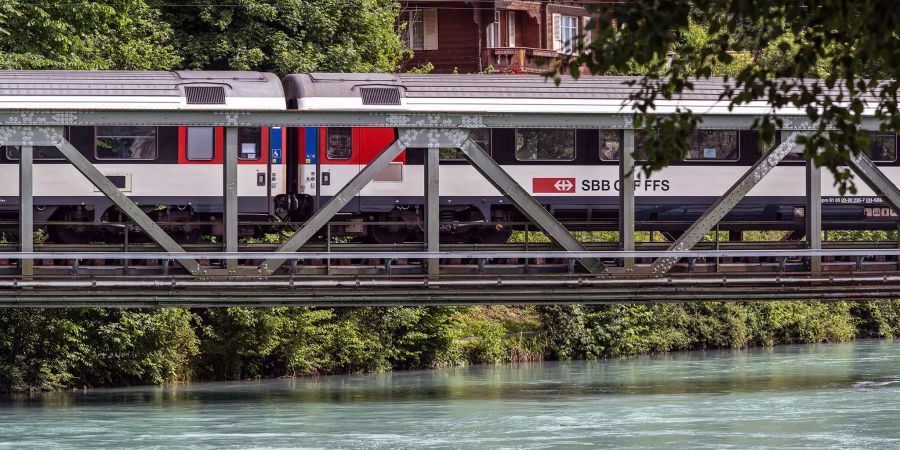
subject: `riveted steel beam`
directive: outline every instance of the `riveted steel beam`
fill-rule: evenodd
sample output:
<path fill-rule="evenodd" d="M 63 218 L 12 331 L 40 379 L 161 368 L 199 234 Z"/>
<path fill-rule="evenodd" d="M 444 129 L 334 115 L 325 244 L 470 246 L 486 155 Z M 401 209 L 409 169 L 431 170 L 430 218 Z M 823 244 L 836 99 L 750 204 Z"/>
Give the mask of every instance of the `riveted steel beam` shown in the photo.
<path fill-rule="evenodd" d="M 807 248 L 817 250 L 822 248 L 822 215 L 821 186 L 821 168 L 815 165 L 814 161 L 806 161 L 806 206 L 805 211 L 806 233 Z M 822 264 L 821 257 L 815 256 L 809 258 L 809 268 L 812 273 L 821 272 L 822 268 Z"/>
<path fill-rule="evenodd" d="M 571 251 L 583 251 L 587 248 L 580 242 L 548 211 L 533 197 L 475 142 L 469 138 L 467 133 L 455 131 L 445 134 L 457 136 L 450 140 L 455 141 L 471 164 L 498 190 L 511 200 L 516 207 L 532 222 L 545 232 L 552 241 L 566 250 Z M 603 264 L 595 258 L 583 258 L 579 261 L 590 273 L 600 273 L 606 270 Z"/>
<path fill-rule="evenodd" d="M 151 219 L 73 146 L 62 135 L 58 135 L 55 140 L 55 144 L 65 158 L 96 187 L 139 226 L 157 243 L 168 252 L 184 253 L 184 249 Z M 199 275 L 205 272 L 197 261 L 192 259 L 179 259 L 178 262 L 193 275 Z"/>
<path fill-rule="evenodd" d="M 731 209 L 780 162 L 789 154 L 797 152 L 801 147 L 796 141 L 801 132 L 793 132 L 785 140 L 769 153 L 763 156 L 721 197 L 669 247 L 669 251 L 682 251 L 689 250 L 707 234 Z M 680 257 L 671 256 L 657 259 L 650 267 L 650 273 L 658 275 L 665 274 L 677 263 Z"/>
<path fill-rule="evenodd" d="M 352 127 L 429 128 L 570 128 L 593 129 L 631 129 L 633 116 L 628 110 L 618 113 L 588 113 L 556 112 L 534 113 L 420 112 L 395 111 L 388 112 L 335 111 L 331 112 L 285 111 L 153 111 L 111 110 L 76 111 L 71 110 L 0 110 L 0 126 L 68 126 L 135 125 L 180 126 L 317 127 L 321 126 Z M 751 129 L 759 116 L 734 114 L 701 114 L 703 129 Z M 817 125 L 804 116 L 782 115 L 785 130 L 817 130 Z M 860 126 L 863 130 L 878 131 L 881 123 L 873 117 L 862 118 Z"/>
<path fill-rule="evenodd" d="M 426 251 L 431 252 L 436 252 L 440 251 L 440 221 L 439 172 L 439 161 L 440 149 L 437 147 L 426 148 L 425 169 L 425 223 Z M 427 262 L 427 271 L 428 275 L 433 276 L 439 275 L 439 259 L 429 259 Z"/>
<path fill-rule="evenodd" d="M 19 228 L 20 252 L 32 252 L 34 248 L 33 217 L 33 146 L 24 144 L 21 148 L 19 162 Z M 22 259 L 19 263 L 20 271 L 22 276 L 29 276 L 33 275 L 33 260 L 29 259 Z"/>
<path fill-rule="evenodd" d="M 225 133 L 225 147 L 223 165 L 223 184 L 224 206 L 223 212 L 224 230 L 224 247 L 226 252 L 238 252 L 238 219 L 239 215 L 238 208 L 238 129 L 234 127 L 227 127 Z M 226 260 L 226 270 L 234 270 L 237 266 L 237 260 Z"/>
<path fill-rule="evenodd" d="M 894 209 L 894 211 L 900 213 L 900 191 L 897 187 L 871 160 L 866 154 L 861 151 L 855 154 L 851 154 L 849 161 L 850 168 L 884 201 Z"/>
<path fill-rule="evenodd" d="M 327 203 L 320 209 L 284 243 L 277 249 L 275 253 L 293 252 L 299 249 L 323 227 L 373 179 L 380 173 L 406 148 L 410 132 L 402 132 L 400 138 L 386 148 L 353 178 Z M 286 259 L 278 256 L 265 260 L 258 268 L 258 273 L 264 275 L 270 275 L 279 269 Z"/>
<path fill-rule="evenodd" d="M 634 149 L 635 145 L 634 130 L 624 130 L 622 149 L 619 156 L 619 178 L 620 182 L 619 199 L 619 229 L 620 251 L 634 251 L 635 247 L 635 202 L 634 179 Z M 630 271 L 634 269 L 634 258 L 625 258 L 622 263 L 626 270 Z"/>

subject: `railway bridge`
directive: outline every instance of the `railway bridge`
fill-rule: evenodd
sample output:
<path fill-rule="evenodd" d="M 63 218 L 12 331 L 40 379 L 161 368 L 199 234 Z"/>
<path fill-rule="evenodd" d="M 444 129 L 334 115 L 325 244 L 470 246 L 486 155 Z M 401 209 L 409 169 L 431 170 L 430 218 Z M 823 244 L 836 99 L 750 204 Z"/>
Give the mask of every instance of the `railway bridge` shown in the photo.
<path fill-rule="evenodd" d="M 682 233 L 661 233 L 657 223 L 635 219 L 635 129 L 632 114 L 621 109 L 607 112 L 460 112 L 382 107 L 378 112 L 336 108 L 322 111 L 247 109 L 243 110 L 86 107 L 80 109 L 18 106 L 0 108 L 0 140 L 4 146 L 20 146 L 17 178 L 19 219 L 12 224 L 22 237 L 0 244 L 0 307 L 282 306 L 419 305 L 676 302 L 709 300 L 866 299 L 900 296 L 900 242 L 852 242 L 829 240 L 827 229 L 854 229 L 856 224 L 832 222 L 823 228 L 820 168 L 805 163 L 805 206 L 802 216 L 793 221 L 736 223 L 725 220 L 728 213 L 785 158 L 803 151 L 796 138 L 818 127 L 801 115 L 783 114 L 782 141 L 756 161 L 695 221 L 684 224 Z M 152 219 L 113 178 L 77 150 L 67 137 L 64 126 L 148 126 L 224 127 L 221 192 L 224 211 L 221 236 L 209 243 L 181 244 L 166 231 L 167 223 Z M 316 128 L 323 127 L 380 127 L 397 129 L 396 139 L 373 158 L 306 221 L 269 223 L 285 238 L 272 243 L 247 243 L 239 239 L 239 197 L 237 180 L 239 164 L 238 127 Z M 623 137 L 618 166 L 618 219 L 577 224 L 559 220 L 472 138 L 469 129 L 507 129 L 564 128 L 620 130 Z M 34 220 L 35 186 L 53 180 L 34 180 L 35 147 L 56 147 L 63 158 L 125 215 L 121 220 L 81 224 L 86 227 L 121 228 L 125 242 L 79 244 L 37 243 L 27 237 L 52 222 Z M 422 241 L 374 245 L 331 238 L 332 227 L 360 225 L 342 222 L 340 212 L 405 150 L 423 152 L 424 232 Z M 527 220 L 500 224 L 517 230 L 516 243 L 478 244 L 442 242 L 440 150 L 453 148 Z M 850 170 L 891 209 L 900 212 L 900 189 L 862 152 L 850 159 Z M 712 108 L 701 116 L 704 129 L 750 130 L 758 116 Z M 787 230 L 784 240 L 765 242 L 735 239 L 727 230 L 747 228 Z M 605 230 L 615 239 L 601 242 L 596 233 L 581 231 L 592 227 Z M 876 132 L 880 124 L 870 116 L 860 126 Z"/>

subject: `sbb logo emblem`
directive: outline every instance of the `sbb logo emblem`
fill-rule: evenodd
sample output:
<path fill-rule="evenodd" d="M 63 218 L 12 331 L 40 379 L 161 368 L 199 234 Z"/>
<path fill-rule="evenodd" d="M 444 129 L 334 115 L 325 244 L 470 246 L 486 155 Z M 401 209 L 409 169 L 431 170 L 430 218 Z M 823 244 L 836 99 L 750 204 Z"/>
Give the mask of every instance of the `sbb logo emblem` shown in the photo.
<path fill-rule="evenodd" d="M 535 193 L 574 193 L 576 185 L 576 178 L 533 178 L 533 187 L 532 191 Z"/>

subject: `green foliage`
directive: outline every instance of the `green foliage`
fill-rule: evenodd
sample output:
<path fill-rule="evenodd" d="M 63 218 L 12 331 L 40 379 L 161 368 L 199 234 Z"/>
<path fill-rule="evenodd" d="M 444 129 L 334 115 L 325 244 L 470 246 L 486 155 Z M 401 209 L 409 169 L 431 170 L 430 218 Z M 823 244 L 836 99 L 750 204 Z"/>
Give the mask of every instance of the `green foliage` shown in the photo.
<path fill-rule="evenodd" d="M 0 4 L 0 20 L 5 33 L 0 33 L 0 69 L 169 69 L 178 65 L 180 60 L 171 44 L 172 33 L 169 25 L 160 19 L 160 12 L 142 0 L 114 0 L 98 1 L 76 0 L 63 2 L 12 0 L 3 0 Z"/>
<path fill-rule="evenodd" d="M 185 309 L 162 309 L 150 311 L 87 309 L 52 310 L 22 309 L 7 309 L 0 314 L 0 391 L 44 390 L 83 386 L 115 386 L 141 384 L 153 384 L 190 378 L 190 362 L 197 352 L 197 339 L 192 328 L 192 315 Z"/>
<path fill-rule="evenodd" d="M 649 136 L 642 146 L 649 159 L 642 168 L 648 174 L 686 156 L 690 134 L 700 123 L 700 117 L 683 108 L 668 116 L 652 113 L 658 99 L 671 99 L 694 88 L 692 79 L 726 75 L 734 84 L 722 97 L 731 108 L 753 102 L 766 102 L 772 110 L 754 123 L 766 142 L 772 142 L 776 128 L 785 125 L 774 114 L 781 109 L 800 110 L 817 129 L 809 136 L 801 136 L 797 141 L 805 146 L 805 157 L 831 170 L 842 193 L 856 191 L 846 164 L 850 156 L 869 147 L 869 135 L 859 129 L 865 109 L 873 109 L 884 133 L 900 131 L 897 97 L 900 55 L 897 51 L 900 11 L 891 0 L 827 1 L 760 0 L 742 1 L 732 0 L 641 0 L 592 6 L 596 13 L 587 28 L 593 36 L 588 44 L 580 36 L 574 44 L 574 50 L 551 74 L 569 73 L 577 77 L 584 66 L 592 73 L 641 75 L 631 96 L 636 106 L 635 126 L 660 131 Z"/>
<path fill-rule="evenodd" d="M 280 75 L 318 71 L 345 72 L 386 72 L 395 70 L 407 51 L 394 29 L 400 5 L 390 0 L 294 0 L 290 1 L 238 0 L 226 4 L 213 0 L 202 0 L 184 4 L 155 0 L 150 3 L 162 10 L 162 19 L 173 26 L 175 47 L 183 60 L 183 66 L 190 69 L 249 70 L 271 71 Z"/>

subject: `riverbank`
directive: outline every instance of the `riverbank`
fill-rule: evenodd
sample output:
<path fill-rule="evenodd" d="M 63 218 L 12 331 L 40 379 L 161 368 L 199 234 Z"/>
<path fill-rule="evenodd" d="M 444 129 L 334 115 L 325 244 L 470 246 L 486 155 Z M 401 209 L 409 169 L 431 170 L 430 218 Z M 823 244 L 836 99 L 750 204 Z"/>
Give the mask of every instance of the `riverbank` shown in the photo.
<path fill-rule="evenodd" d="M 21 392 L 88 387 L 148 385 L 176 381 L 205 381 L 374 372 L 519 361 L 593 359 L 681 350 L 754 347 L 798 343 L 843 342 L 859 338 L 889 338 L 900 335 L 900 300 L 856 302 L 710 302 L 689 304 L 513 307 L 420 307 L 320 309 L 302 308 L 237 308 L 196 310 L 168 308 L 149 310 L 60 309 L 56 310 L 11 309 L 0 315 L 0 392 Z"/>

